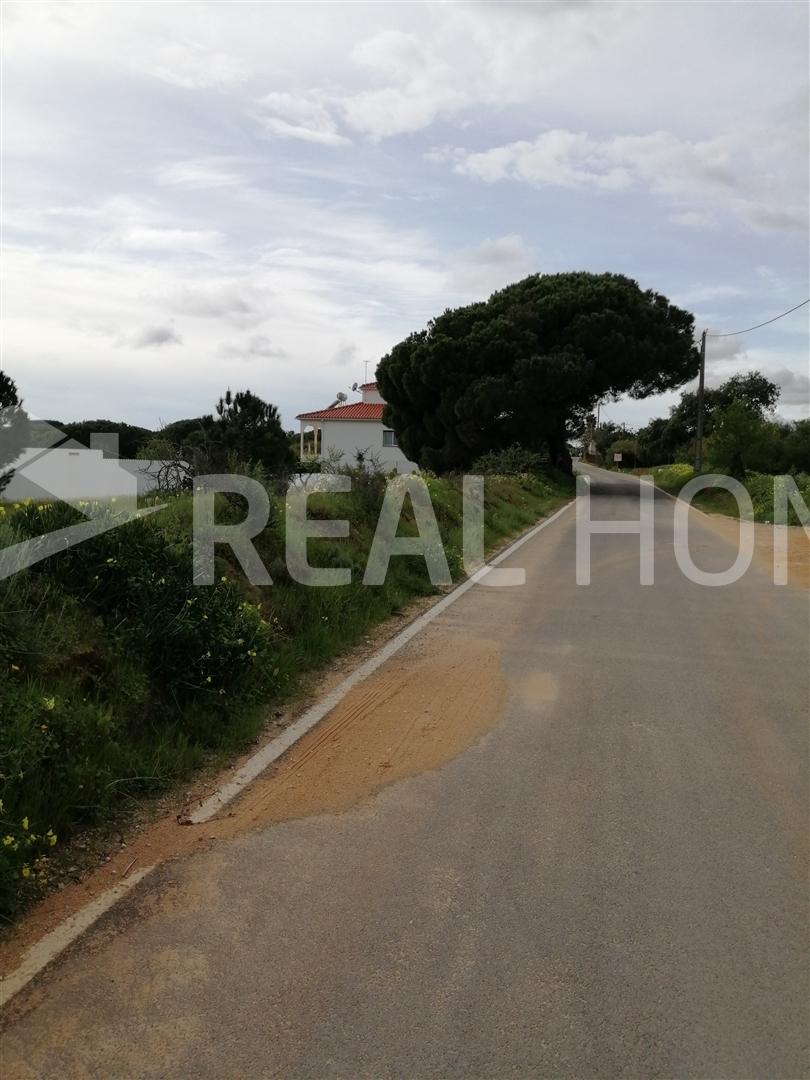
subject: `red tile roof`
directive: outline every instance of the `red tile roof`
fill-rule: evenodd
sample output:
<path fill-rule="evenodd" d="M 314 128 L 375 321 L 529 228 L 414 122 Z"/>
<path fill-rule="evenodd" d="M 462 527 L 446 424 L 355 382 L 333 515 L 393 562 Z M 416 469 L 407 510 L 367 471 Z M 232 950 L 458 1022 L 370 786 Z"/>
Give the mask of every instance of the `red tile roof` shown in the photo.
<path fill-rule="evenodd" d="M 377 390 L 377 382 L 369 382 L 360 385 L 359 390 Z"/>
<path fill-rule="evenodd" d="M 381 421 L 384 407 L 383 403 L 367 403 L 359 402 L 357 403 L 318 410 L 306 413 L 299 414 L 296 418 L 300 420 L 355 420 Z"/>

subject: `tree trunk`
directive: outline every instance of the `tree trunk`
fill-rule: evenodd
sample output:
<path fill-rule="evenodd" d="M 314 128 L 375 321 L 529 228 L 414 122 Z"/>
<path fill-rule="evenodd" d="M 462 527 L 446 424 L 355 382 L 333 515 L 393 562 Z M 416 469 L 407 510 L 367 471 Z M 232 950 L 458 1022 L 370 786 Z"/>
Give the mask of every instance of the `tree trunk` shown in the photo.
<path fill-rule="evenodd" d="M 549 437 L 548 442 L 549 454 L 552 466 L 556 469 L 567 474 L 573 474 L 573 468 L 572 459 L 568 449 L 564 430 Z"/>

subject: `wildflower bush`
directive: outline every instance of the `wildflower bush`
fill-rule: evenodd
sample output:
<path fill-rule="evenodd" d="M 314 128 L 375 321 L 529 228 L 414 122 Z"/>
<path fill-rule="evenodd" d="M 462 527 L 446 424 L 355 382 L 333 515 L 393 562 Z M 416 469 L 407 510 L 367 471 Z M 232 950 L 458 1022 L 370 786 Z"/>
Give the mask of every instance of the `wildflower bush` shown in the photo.
<path fill-rule="evenodd" d="M 786 478 L 749 470 L 740 481 L 751 497 L 755 522 L 773 523 L 775 519 L 775 493 L 786 486 Z M 676 496 L 695 475 L 693 467 L 687 464 L 673 464 L 634 471 L 638 473 L 651 474 L 656 484 Z M 693 501 L 695 506 L 706 511 L 738 516 L 739 508 L 734 495 L 722 488 L 707 488 L 697 494 Z M 798 472 L 791 476 L 801 498 L 810 508 L 810 474 Z M 788 525 L 800 525 L 801 521 L 793 505 L 788 501 Z"/>
<path fill-rule="evenodd" d="M 24 897 L 33 895 L 47 883 L 49 864 L 48 854 L 57 842 L 57 835 L 50 829 L 44 832 L 36 833 L 27 814 L 18 820 L 7 818 L 3 800 L 0 800 L 0 911 L 7 913 L 15 911 Z"/>
<path fill-rule="evenodd" d="M 220 760 L 245 745 L 262 728 L 268 707 L 293 695 L 301 677 L 362 639 L 373 625 L 415 597 L 435 591 L 421 557 L 393 557 L 384 585 L 364 588 L 361 581 L 388 481 L 377 469 L 351 469 L 352 492 L 311 494 L 308 516 L 349 519 L 352 531 L 347 539 L 313 539 L 307 543 L 311 566 L 349 566 L 353 583 L 333 588 L 307 588 L 292 580 L 285 567 L 285 495 L 272 492 L 270 522 L 253 541 L 273 580 L 271 588 L 250 587 L 228 548 L 217 549 L 215 584 L 195 587 L 192 572 L 192 499 L 188 493 L 166 498 L 163 509 L 97 535 L 0 582 L 0 834 L 0 916 L 10 917 L 47 885 L 49 862 L 74 835 L 93 825 L 110 822 L 140 800 L 175 783 L 206 761 Z M 535 522 L 570 495 L 569 487 L 532 473 L 488 478 L 485 497 L 486 542 L 490 545 Z M 77 509 L 59 504 L 8 506 L 0 517 L 0 549 L 81 521 Z M 462 479 L 425 476 L 453 577 L 462 573 Z M 240 506 L 218 498 L 217 519 L 226 523 L 242 520 Z M 399 533 L 412 534 L 416 527 L 409 499 L 405 499 Z M 93 513 L 115 515 L 112 504 Z"/>
<path fill-rule="evenodd" d="M 656 484 L 665 490 L 676 495 L 695 474 L 694 468 L 690 465 L 682 463 L 677 463 L 635 471 L 652 475 Z"/>
<path fill-rule="evenodd" d="M 766 474 L 748 472 L 743 482 L 752 500 L 755 521 L 773 523 L 775 519 L 775 496 L 780 488 L 784 490 L 787 485 L 785 477 L 774 476 Z M 806 506 L 810 507 L 810 473 L 796 473 L 791 478 Z M 802 525 L 796 510 L 788 501 L 788 525 Z M 736 513 L 736 504 L 732 512 Z"/>

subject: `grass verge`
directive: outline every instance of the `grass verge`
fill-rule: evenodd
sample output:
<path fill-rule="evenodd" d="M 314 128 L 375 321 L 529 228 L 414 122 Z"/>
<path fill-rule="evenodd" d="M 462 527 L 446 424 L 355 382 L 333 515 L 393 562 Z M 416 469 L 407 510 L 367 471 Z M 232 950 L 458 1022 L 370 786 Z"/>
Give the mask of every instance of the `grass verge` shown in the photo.
<path fill-rule="evenodd" d="M 435 592 L 421 557 L 394 557 L 383 586 L 360 584 L 385 490 L 384 477 L 357 473 L 350 494 L 312 494 L 308 515 L 349 519 L 349 539 L 309 541 L 308 554 L 312 566 L 351 567 L 352 585 L 309 589 L 290 579 L 285 562 L 285 501 L 273 495 L 269 525 L 253 540 L 274 581 L 270 588 L 249 586 L 227 547 L 218 548 L 215 584 L 203 588 L 192 585 L 192 498 L 180 495 L 158 513 L 101 534 L 0 583 L 0 917 L 8 921 L 49 886 L 54 859 L 65 842 L 174 786 L 206 762 L 226 760 L 250 742 L 263 727 L 268 710 L 293 697 L 302 678 L 361 641 L 370 628 L 418 597 Z M 554 511 L 574 493 L 568 482 L 529 475 L 486 478 L 485 539 L 489 549 Z M 76 511 L 62 503 L 8 507 L 0 516 L 0 548 L 58 529 L 79 519 Z M 426 478 L 452 576 L 461 575 L 462 499 L 460 478 Z M 220 498 L 216 514 L 223 523 L 240 521 L 241 509 Z M 403 534 L 416 532 L 409 501 L 399 526 Z"/>
<path fill-rule="evenodd" d="M 770 524 L 774 522 L 774 502 L 776 486 L 785 482 L 782 478 L 762 473 L 748 472 L 742 482 L 751 497 L 755 521 Z M 632 470 L 635 475 L 652 475 L 656 485 L 677 497 L 685 485 L 697 474 L 689 464 L 673 464 Z M 692 501 L 695 506 L 705 512 L 739 518 L 739 504 L 732 493 L 722 488 L 714 487 L 699 491 Z M 798 473 L 792 476 L 800 495 L 806 505 L 810 506 L 810 474 Z M 801 523 L 794 507 L 789 503 L 787 524 L 797 525 Z"/>

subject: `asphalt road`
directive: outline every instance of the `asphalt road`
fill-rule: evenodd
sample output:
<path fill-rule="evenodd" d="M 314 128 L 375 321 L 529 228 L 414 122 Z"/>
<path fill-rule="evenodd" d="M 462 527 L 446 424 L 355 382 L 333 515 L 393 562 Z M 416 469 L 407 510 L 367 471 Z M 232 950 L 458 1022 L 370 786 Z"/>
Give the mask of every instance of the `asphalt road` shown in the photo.
<path fill-rule="evenodd" d="M 346 809 L 264 827 L 163 868 L 44 977 L 4 1036 L 5 1077 L 193 1078 L 330 1077 L 596 1077 L 795 1078 L 808 1076 L 808 641 L 810 617 L 806 592 L 775 585 L 756 567 L 734 586 L 712 589 L 687 582 L 673 560 L 671 499 L 659 496 L 655 513 L 655 586 L 639 586 L 637 536 L 594 537 L 591 586 L 574 585 L 574 513 L 570 510 L 512 556 L 507 565 L 526 566 L 527 585 L 516 589 L 473 588 L 406 649 L 421 657 L 475 639 L 497 650 L 504 691 L 488 732 L 444 765 L 401 780 Z M 639 514 L 636 482 L 593 472 L 593 516 L 628 519 Z M 693 558 L 706 570 L 730 566 L 734 553 L 696 517 L 691 532 Z"/>

